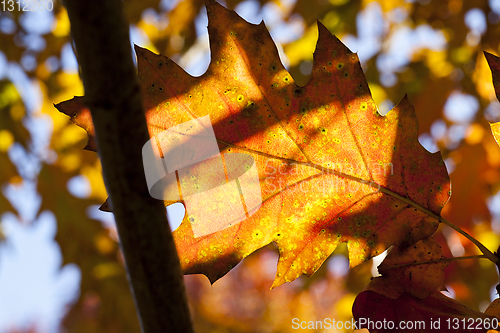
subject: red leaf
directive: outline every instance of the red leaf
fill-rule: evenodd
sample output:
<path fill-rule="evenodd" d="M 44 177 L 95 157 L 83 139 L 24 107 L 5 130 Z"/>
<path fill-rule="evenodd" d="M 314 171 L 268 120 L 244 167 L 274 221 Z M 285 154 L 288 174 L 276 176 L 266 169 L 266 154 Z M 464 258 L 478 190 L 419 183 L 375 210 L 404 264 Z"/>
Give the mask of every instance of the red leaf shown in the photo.
<path fill-rule="evenodd" d="M 430 296 L 424 299 L 415 298 L 405 293 L 397 299 L 391 299 L 383 296 L 373 291 L 364 291 L 357 296 L 353 306 L 353 314 L 358 324 L 357 328 L 368 328 L 371 333 L 398 332 L 483 332 L 498 328 L 498 319 L 480 312 L 475 311 L 437 291 Z M 373 326 L 366 326 L 369 322 Z M 412 329 L 407 329 L 409 325 Z"/>
<path fill-rule="evenodd" d="M 406 248 L 393 248 L 378 268 L 382 276 L 372 279 L 366 289 L 374 291 L 391 299 L 398 299 L 405 291 L 414 297 L 422 299 L 427 297 L 436 291 L 444 283 L 444 269 L 449 265 L 449 261 L 430 263 L 423 263 L 423 262 L 440 260 L 445 258 L 442 253 L 439 243 L 433 238 L 429 237 L 418 242 Z"/>

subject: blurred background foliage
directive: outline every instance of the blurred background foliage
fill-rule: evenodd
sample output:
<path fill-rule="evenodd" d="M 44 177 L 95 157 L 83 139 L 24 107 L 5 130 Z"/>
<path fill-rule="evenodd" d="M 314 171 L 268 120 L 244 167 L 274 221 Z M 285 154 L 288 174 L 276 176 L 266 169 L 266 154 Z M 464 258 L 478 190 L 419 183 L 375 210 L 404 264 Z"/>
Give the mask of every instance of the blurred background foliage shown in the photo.
<path fill-rule="evenodd" d="M 317 35 L 316 20 L 320 21 L 359 55 L 375 100 L 384 114 L 406 94 L 415 107 L 420 125 L 420 142 L 431 151 L 441 150 L 452 180 L 452 198 L 443 211 L 443 216 L 477 238 L 493 251 L 500 245 L 500 149 L 493 140 L 487 121 L 500 121 L 500 106 L 494 95 L 490 72 L 481 51 L 500 54 L 500 1 L 488 0 L 228 0 L 220 2 L 253 23 L 259 23 L 262 17 L 279 47 L 283 62 L 299 85 L 306 85 L 310 72 Z M 40 222 L 44 212 L 52 212 L 58 225 L 55 238 L 62 254 L 61 265 L 76 264 L 80 271 L 79 287 L 70 298 L 60 297 L 62 303 L 55 325 L 44 325 L 44 318 L 31 318 L 22 322 L 0 316 L 1 332 L 33 332 L 58 331 L 59 322 L 68 332 L 135 332 L 139 330 L 111 215 L 96 209 L 107 197 L 96 154 L 82 150 L 87 139 L 84 131 L 71 124 L 66 116 L 57 112 L 53 105 L 83 92 L 70 38 L 70 27 L 66 12 L 59 1 L 55 1 L 53 11 L 38 12 L 0 11 L 0 218 L 0 290 L 13 289 L 9 297 L 0 294 L 0 302 L 7 308 L 23 290 L 23 279 L 16 285 L 2 286 L 2 276 L 7 268 L 4 262 L 17 225 L 28 230 Z M 212 286 L 204 276 L 186 276 L 185 280 L 196 332 L 292 332 L 292 317 L 304 320 L 350 320 L 352 302 L 376 272 L 377 258 L 349 271 L 345 246 L 340 246 L 316 274 L 269 291 L 276 270 L 277 252 L 271 245 L 246 258 L 238 267 Z M 193 74 L 201 75 L 208 65 L 209 55 L 204 0 L 124 0 L 125 14 L 131 25 L 131 35 L 134 42 L 172 58 Z M 494 265 L 487 261 L 467 260 L 454 263 L 447 268 L 445 284 L 452 296 L 472 308 L 484 310 L 493 298 L 498 276 Z M 470 242 L 448 228 L 441 227 L 437 236 L 447 257 L 479 254 Z M 36 272 L 31 281 L 40 290 L 48 286 L 38 282 Z"/>

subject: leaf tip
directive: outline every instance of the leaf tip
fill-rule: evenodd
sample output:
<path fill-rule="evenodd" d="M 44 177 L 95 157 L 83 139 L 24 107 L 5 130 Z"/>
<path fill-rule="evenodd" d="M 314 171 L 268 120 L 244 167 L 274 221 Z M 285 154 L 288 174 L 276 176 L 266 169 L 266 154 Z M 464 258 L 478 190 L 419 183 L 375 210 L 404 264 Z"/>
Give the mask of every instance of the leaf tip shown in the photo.
<path fill-rule="evenodd" d="M 493 54 L 486 51 L 483 51 L 483 53 L 489 66 L 491 71 L 496 71 L 496 72 L 500 71 L 500 58 Z"/>
<path fill-rule="evenodd" d="M 327 41 L 324 39 L 332 38 L 332 37 L 338 41 L 339 41 L 328 29 L 321 21 L 317 20 L 318 36 L 318 44 L 325 42 Z"/>
<path fill-rule="evenodd" d="M 403 97 L 400 102 L 400 103 L 404 102 L 405 103 L 410 103 L 409 98 L 407 93 L 405 93 Z"/>
<path fill-rule="evenodd" d="M 273 282 L 272 287 L 271 285 L 270 290 L 274 289 L 284 284 L 286 282 L 280 277 L 279 279 L 277 276 Z"/>
<path fill-rule="evenodd" d="M 58 111 L 71 117 L 74 114 L 75 110 L 79 110 L 83 108 L 84 108 L 84 97 L 82 96 L 74 96 L 72 99 L 66 100 L 56 104 L 54 104 L 54 106 Z"/>
<path fill-rule="evenodd" d="M 135 51 L 137 55 L 143 54 L 147 52 L 151 52 L 151 51 L 136 44 L 134 44 L 134 51 Z"/>
<path fill-rule="evenodd" d="M 210 19 L 210 16 L 211 12 L 215 12 L 222 9 L 227 9 L 215 0 L 205 0 L 205 5 L 209 19 Z"/>
<path fill-rule="evenodd" d="M 317 22 L 318 30 L 320 34 L 322 33 L 329 32 L 329 31 L 323 23 L 319 20 L 317 20 Z"/>
<path fill-rule="evenodd" d="M 109 202 L 109 197 L 99 208 L 99 210 L 106 212 L 112 212 L 111 204 Z M 85 149 L 86 149 L 88 145 L 84 148 Z"/>
<path fill-rule="evenodd" d="M 82 149 L 85 150 L 90 151 L 94 151 L 95 153 L 96 149 L 96 147 L 95 149 L 92 143 L 91 145 L 91 138 L 92 137 L 88 136 L 88 140 L 86 146 Z M 103 211 L 105 211 L 104 209 Z"/>
<path fill-rule="evenodd" d="M 318 52 L 328 52 L 335 49 L 335 52 L 340 52 L 344 53 L 349 54 L 355 53 L 346 46 L 338 37 L 331 33 L 325 25 L 318 20 L 317 22 L 318 32 L 318 38 L 316 46 L 315 54 Z"/>
<path fill-rule="evenodd" d="M 483 51 L 483 53 L 485 57 L 488 62 L 491 60 L 496 59 L 494 58 L 499 58 L 497 57 L 491 53 L 486 51 Z"/>

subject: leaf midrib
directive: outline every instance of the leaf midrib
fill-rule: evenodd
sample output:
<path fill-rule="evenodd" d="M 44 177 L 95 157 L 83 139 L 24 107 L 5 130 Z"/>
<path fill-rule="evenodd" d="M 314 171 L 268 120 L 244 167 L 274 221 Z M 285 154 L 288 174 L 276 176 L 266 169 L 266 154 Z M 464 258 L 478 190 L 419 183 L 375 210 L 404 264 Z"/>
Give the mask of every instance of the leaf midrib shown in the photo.
<path fill-rule="evenodd" d="M 311 167 L 320 171 L 320 173 L 311 176 L 297 181 L 291 184 L 292 186 L 309 179 L 314 176 L 315 177 L 326 174 L 331 174 L 357 182 L 374 188 L 378 191 L 393 197 L 406 203 L 416 208 L 441 222 L 441 217 L 435 213 L 410 199 L 399 194 L 381 185 L 374 181 L 367 180 L 338 171 L 334 169 L 328 168 L 315 163 L 304 162 L 288 159 L 262 152 L 257 151 L 232 144 L 223 140 L 217 139 L 217 141 L 230 147 L 242 150 L 254 154 L 278 160 L 289 163 L 292 163 L 304 166 Z M 283 192 L 283 189 L 272 194 L 269 198 L 264 199 L 263 203 L 270 198 L 282 192 Z"/>

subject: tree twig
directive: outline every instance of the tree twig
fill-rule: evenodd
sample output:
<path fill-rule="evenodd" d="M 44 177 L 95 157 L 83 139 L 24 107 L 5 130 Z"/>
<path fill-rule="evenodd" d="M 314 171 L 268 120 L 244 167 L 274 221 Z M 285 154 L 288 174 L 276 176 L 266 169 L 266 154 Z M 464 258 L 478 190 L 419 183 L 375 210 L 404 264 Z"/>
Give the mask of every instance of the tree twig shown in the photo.
<path fill-rule="evenodd" d="M 90 109 L 93 120 L 106 186 L 114 213 L 121 246 L 125 258 L 129 281 L 134 294 L 142 331 L 147 333 L 154 332 L 193 332 L 185 291 L 181 269 L 172 235 L 167 221 L 163 202 L 153 199 L 148 192 L 142 162 L 142 146 L 149 138 L 139 88 L 133 63 L 129 37 L 129 26 L 123 15 L 122 0 L 97 1 L 64 0 L 70 18 L 72 35 L 74 39 L 82 72 L 82 78 L 85 90 L 85 102 Z"/>
<path fill-rule="evenodd" d="M 441 223 L 445 224 L 464 236 L 472 242 L 484 255 L 487 258 L 491 261 L 496 264 L 499 262 L 499 258 L 494 254 L 480 242 L 476 239 L 463 230 L 458 227 L 451 222 L 445 219 L 439 215 L 420 205 L 408 199 L 383 187 L 378 188 L 381 192 L 389 194 L 405 202 L 426 213 L 437 220 Z"/>

